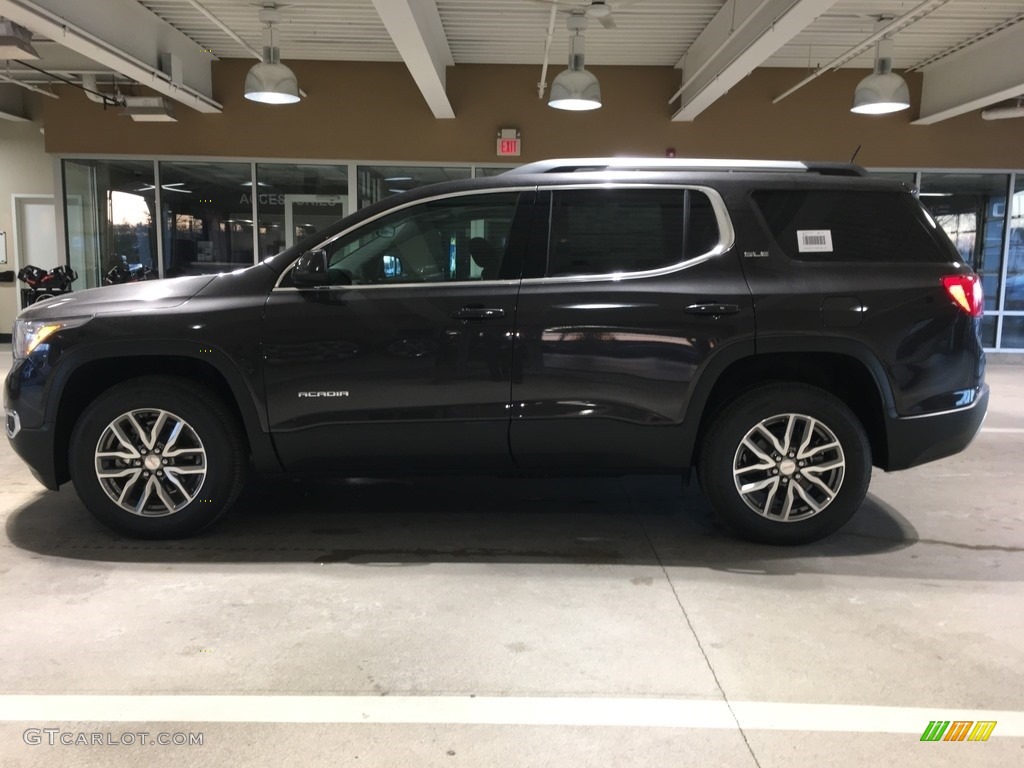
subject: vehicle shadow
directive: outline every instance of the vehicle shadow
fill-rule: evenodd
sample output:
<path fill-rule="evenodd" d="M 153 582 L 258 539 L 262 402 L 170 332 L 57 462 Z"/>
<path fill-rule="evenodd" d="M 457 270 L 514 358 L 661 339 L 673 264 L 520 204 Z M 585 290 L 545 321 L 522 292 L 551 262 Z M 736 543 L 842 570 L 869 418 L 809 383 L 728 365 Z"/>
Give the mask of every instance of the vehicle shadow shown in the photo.
<path fill-rule="evenodd" d="M 425 478 L 394 480 L 299 478 L 252 480 L 225 521 L 204 535 L 181 541 L 138 541 L 117 536 L 94 521 L 71 489 L 40 495 L 8 516 L 6 531 L 13 546 L 45 556 L 110 563 L 293 563 L 348 564 L 382 567 L 408 567 L 442 563 L 509 563 L 658 565 L 773 575 L 821 573 L 951 580 L 979 578 L 977 565 L 933 548 L 924 552 L 914 528 L 900 513 L 872 494 L 845 529 L 821 542 L 797 547 L 775 547 L 738 541 L 718 524 L 697 487 L 682 487 L 677 477 L 633 477 L 622 478 L 528 479 L 480 478 Z"/>

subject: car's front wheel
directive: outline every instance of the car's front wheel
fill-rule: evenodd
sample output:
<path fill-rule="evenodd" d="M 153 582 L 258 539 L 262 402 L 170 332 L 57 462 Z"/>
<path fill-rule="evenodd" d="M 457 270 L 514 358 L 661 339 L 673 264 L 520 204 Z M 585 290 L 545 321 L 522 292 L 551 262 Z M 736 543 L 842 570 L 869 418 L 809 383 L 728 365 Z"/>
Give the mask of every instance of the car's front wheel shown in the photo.
<path fill-rule="evenodd" d="M 811 542 L 831 534 L 844 525 L 862 504 L 870 481 L 871 461 L 869 442 L 860 421 L 843 401 L 818 388 L 802 384 L 769 384 L 750 390 L 723 408 L 710 427 L 702 447 L 699 469 L 702 488 L 720 517 L 743 538 L 767 543 L 794 544 Z"/>
<path fill-rule="evenodd" d="M 127 381 L 112 387 L 86 407 L 71 436 L 69 464 L 75 489 L 91 513 L 104 524 L 123 534 L 143 538 L 182 538 L 199 532 L 216 522 L 231 506 L 243 484 L 248 457 L 238 420 L 212 391 L 187 379 L 151 376 Z"/>

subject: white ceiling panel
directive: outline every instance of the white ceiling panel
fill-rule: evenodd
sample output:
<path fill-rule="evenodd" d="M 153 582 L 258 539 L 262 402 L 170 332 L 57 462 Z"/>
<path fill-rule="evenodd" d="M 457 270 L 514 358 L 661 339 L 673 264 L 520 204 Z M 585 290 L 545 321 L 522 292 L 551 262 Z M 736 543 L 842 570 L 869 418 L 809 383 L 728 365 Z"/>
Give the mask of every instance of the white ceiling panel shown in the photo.
<path fill-rule="evenodd" d="M 617 29 L 606 29 L 594 21 L 586 33 L 589 64 L 674 66 L 726 0 L 635 0 L 614 11 Z M 540 0 L 435 0 L 455 63 L 538 64 L 543 60 L 550 6 Z M 370 0 L 283 0 L 280 38 L 283 58 L 380 61 L 402 60 Z M 999 26 L 1024 17 L 1024 0 L 949 0 L 933 12 L 896 33 L 895 67 L 904 69 L 921 64 Z M 881 16 L 899 17 L 918 6 L 922 0 L 838 0 L 833 7 L 765 62 L 765 66 L 811 69 L 832 61 L 872 33 L 875 20 Z M 139 0 L 142 4 L 220 57 L 252 57 L 250 53 L 203 15 L 187 0 Z M 261 31 L 256 0 L 199 0 L 205 7 L 251 45 L 260 47 Z M 565 25 L 566 13 L 558 13 L 551 51 L 552 65 L 559 67 L 567 56 L 569 34 Z M 870 49 L 844 66 L 870 68 L 874 51 Z"/>
<path fill-rule="evenodd" d="M 639 0 L 614 11 L 617 28 L 608 30 L 593 21 L 586 33 L 587 63 L 598 65 L 640 65 L 673 66 L 724 4 L 724 0 Z M 436 0 L 456 63 L 538 64 L 542 63 L 550 15 L 550 5 L 532 0 Z M 566 27 L 567 13 L 557 13 L 550 58 L 557 67 L 567 60 L 569 32 Z"/>
<path fill-rule="evenodd" d="M 365 61 L 401 61 L 400 57 L 371 0 L 282 0 L 278 5 L 283 19 L 278 28 L 282 59 L 356 60 Z M 252 54 L 206 17 L 187 0 L 139 0 L 142 4 L 219 57 L 252 58 Z M 260 2 L 253 0 L 198 0 L 202 5 L 240 37 L 258 50 L 261 46 L 263 27 L 258 20 Z"/>
<path fill-rule="evenodd" d="M 894 34 L 894 68 L 899 70 L 914 67 L 963 43 L 1024 15 L 1024 0 L 949 0 L 926 16 Z M 920 5 L 921 0 L 840 0 L 825 14 L 765 62 L 765 66 L 812 69 L 827 64 L 872 34 L 876 18 L 883 16 L 898 18 Z M 872 68 L 874 48 L 872 47 L 843 66 L 859 68 Z"/>

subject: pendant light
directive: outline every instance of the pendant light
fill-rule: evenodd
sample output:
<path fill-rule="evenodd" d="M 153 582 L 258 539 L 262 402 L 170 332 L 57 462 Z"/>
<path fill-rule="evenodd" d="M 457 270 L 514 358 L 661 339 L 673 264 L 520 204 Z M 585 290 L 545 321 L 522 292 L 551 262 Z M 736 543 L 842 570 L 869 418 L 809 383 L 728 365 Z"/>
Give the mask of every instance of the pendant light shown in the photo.
<path fill-rule="evenodd" d="M 892 71 L 893 43 L 891 39 L 883 38 L 877 42 L 873 73 L 861 80 L 855 91 L 854 102 L 851 111 L 858 114 L 877 115 L 886 114 L 907 109 L 911 105 L 908 85 L 902 77 Z M 887 24 L 889 20 L 881 20 L 880 24 Z"/>
<path fill-rule="evenodd" d="M 567 27 L 573 33 L 570 39 L 570 49 L 568 67 L 554 79 L 551 86 L 548 104 L 554 108 L 573 111 L 583 111 L 601 108 L 600 85 L 595 75 L 585 69 L 585 41 L 583 33 L 587 27 L 587 19 L 583 12 L 572 11 L 567 21 Z"/>
<path fill-rule="evenodd" d="M 260 12 L 259 19 L 264 24 L 263 41 L 263 59 L 249 70 L 245 83 L 245 98 L 256 102 L 268 104 L 291 104 L 300 101 L 299 90 L 294 72 L 280 61 L 280 50 L 277 44 L 277 32 L 274 25 L 281 21 L 281 15 L 275 5 L 265 5 Z"/>

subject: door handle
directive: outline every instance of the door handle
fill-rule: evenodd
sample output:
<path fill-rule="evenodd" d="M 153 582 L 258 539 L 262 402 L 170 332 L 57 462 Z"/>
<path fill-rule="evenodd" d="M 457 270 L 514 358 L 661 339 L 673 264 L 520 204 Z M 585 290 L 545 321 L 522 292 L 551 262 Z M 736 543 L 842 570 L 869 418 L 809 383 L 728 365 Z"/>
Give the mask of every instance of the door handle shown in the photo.
<path fill-rule="evenodd" d="M 686 306 L 685 312 L 696 315 L 716 315 L 735 314 L 740 311 L 740 306 L 733 304 L 711 303 L 703 303 Z"/>
<path fill-rule="evenodd" d="M 465 321 L 478 321 L 504 317 L 505 313 L 504 309 L 498 308 L 472 307 L 466 306 L 451 315 L 453 318 Z"/>

